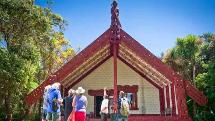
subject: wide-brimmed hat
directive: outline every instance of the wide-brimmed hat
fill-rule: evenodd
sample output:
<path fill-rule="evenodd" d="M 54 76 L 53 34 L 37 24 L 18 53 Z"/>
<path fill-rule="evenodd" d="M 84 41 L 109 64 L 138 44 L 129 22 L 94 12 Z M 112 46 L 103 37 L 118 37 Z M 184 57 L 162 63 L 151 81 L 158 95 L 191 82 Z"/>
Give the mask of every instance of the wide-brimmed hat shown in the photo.
<path fill-rule="evenodd" d="M 78 87 L 78 89 L 76 91 L 77 94 L 81 94 L 85 93 L 85 89 L 81 88 L 83 87 Z"/>

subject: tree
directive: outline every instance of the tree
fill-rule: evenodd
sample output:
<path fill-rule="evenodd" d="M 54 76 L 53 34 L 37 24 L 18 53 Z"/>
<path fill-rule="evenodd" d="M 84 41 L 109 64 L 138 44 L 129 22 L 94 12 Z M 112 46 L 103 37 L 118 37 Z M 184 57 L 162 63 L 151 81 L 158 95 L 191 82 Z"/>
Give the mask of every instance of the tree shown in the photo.
<path fill-rule="evenodd" d="M 214 95 L 213 91 L 215 91 L 215 85 L 214 81 L 215 77 L 214 74 L 215 70 L 214 66 L 215 60 L 214 62 L 215 54 L 215 48 L 214 35 L 209 33 L 208 33 L 201 36 L 199 36 L 189 35 L 183 38 L 179 38 L 178 37 L 176 46 L 165 53 L 162 59 L 164 63 L 168 64 L 169 65 L 177 72 L 182 75 L 185 79 L 190 80 L 192 80 L 193 83 L 199 90 L 204 91 L 208 98 L 208 103 L 207 105 L 202 107 L 194 105 L 194 106 L 191 106 L 192 103 L 189 102 L 188 104 L 189 110 L 193 112 L 193 116 L 194 120 L 198 121 L 207 120 L 214 120 L 215 118 L 214 111 L 215 102 L 214 104 L 215 99 L 215 95 Z M 193 108 L 194 107 L 194 110 L 192 110 Z"/>
<path fill-rule="evenodd" d="M 215 109 L 215 93 L 214 95 L 215 87 L 215 48 L 215 35 L 210 33 L 206 33 L 199 37 L 204 41 L 204 42 L 201 48 L 201 54 L 200 52 L 202 66 L 203 68 L 201 73 L 197 75 L 196 79 L 197 85 L 197 87 L 203 91 L 205 91 L 204 92 L 208 98 L 208 103 L 206 106 L 202 107 L 198 107 L 198 113 L 196 119 L 197 120 L 215 120 L 215 113 L 214 115 Z"/>
<path fill-rule="evenodd" d="M 23 100 L 27 93 L 34 88 L 41 82 L 45 79 L 47 75 L 51 73 L 67 61 L 70 56 L 74 55 L 74 51 L 68 44 L 68 40 L 64 38 L 63 31 L 65 24 L 65 22 L 62 17 L 58 15 L 53 13 L 50 8 L 43 8 L 34 4 L 34 0 L 1 0 L 0 3 L 0 60 L 0 79 L 1 83 L 0 88 L 0 102 L 1 106 L 0 110 L 4 110 L 3 115 L 6 115 L 6 121 L 12 121 L 12 115 L 15 114 L 20 115 L 17 120 L 21 120 L 27 115 L 29 107 L 25 107 Z"/>

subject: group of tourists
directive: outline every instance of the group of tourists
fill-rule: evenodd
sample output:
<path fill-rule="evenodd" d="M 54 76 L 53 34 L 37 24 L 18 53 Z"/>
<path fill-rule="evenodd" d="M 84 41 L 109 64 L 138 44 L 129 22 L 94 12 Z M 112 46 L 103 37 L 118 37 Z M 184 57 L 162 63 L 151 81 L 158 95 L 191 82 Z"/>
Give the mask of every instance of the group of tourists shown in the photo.
<path fill-rule="evenodd" d="M 64 98 L 62 98 L 60 90 L 60 83 L 54 83 L 54 84 L 46 86 L 44 90 L 43 101 L 43 112 L 42 121 L 61 121 L 61 107 L 63 107 L 64 117 L 64 121 L 85 121 L 86 119 L 87 100 L 86 96 L 84 96 L 85 91 L 86 90 L 79 86 L 77 90 L 70 89 L 68 92 L 68 96 Z M 129 102 L 124 92 L 120 91 L 118 99 L 118 106 L 117 110 L 114 110 L 113 103 L 113 96 L 108 96 L 105 88 L 104 87 L 104 91 L 103 100 L 101 104 L 100 110 L 101 120 L 103 121 L 107 121 L 107 118 L 110 113 L 110 117 L 111 121 L 126 121 L 128 120 L 129 108 Z"/>
<path fill-rule="evenodd" d="M 68 92 L 68 96 L 64 98 L 62 98 L 60 90 L 60 83 L 54 83 L 54 84 L 46 86 L 44 90 L 43 103 L 43 113 L 42 120 L 45 121 L 61 121 L 61 108 L 63 105 L 64 113 L 64 121 L 85 121 L 86 117 L 87 98 L 83 95 L 85 92 L 85 91 L 82 87 L 78 87 L 78 89 L 76 90 L 70 89 Z"/>
<path fill-rule="evenodd" d="M 119 92 L 118 102 L 117 100 L 118 105 L 117 110 L 114 109 L 114 105 L 113 96 L 108 96 L 106 92 L 106 88 L 104 88 L 104 92 L 103 99 L 101 106 L 100 112 L 101 116 L 101 121 L 107 121 L 107 118 L 110 113 L 110 120 L 113 121 L 128 121 L 128 117 L 129 113 L 130 104 L 127 97 L 126 98 L 126 94 L 122 91 Z"/>

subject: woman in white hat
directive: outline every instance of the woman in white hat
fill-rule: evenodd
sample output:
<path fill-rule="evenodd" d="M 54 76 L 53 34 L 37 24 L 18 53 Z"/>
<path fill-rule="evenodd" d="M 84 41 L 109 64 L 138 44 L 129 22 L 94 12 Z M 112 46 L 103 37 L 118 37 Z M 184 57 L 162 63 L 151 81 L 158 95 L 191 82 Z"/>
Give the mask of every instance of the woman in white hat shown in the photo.
<path fill-rule="evenodd" d="M 85 89 L 81 88 L 83 87 L 78 87 L 78 89 L 76 91 L 76 96 L 74 97 L 73 104 L 72 104 L 74 108 L 75 106 L 75 120 L 78 121 L 85 121 L 86 119 L 86 112 L 87 104 L 87 100 L 86 96 L 82 95 L 85 93 Z"/>

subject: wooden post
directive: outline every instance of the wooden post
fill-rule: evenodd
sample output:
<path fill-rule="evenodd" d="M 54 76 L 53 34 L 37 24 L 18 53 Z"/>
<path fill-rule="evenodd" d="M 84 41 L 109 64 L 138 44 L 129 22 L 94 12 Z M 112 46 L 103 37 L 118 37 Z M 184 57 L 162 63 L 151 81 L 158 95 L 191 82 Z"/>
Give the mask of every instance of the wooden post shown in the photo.
<path fill-rule="evenodd" d="M 114 104 L 114 111 L 116 114 L 117 110 L 117 106 L 118 108 L 117 104 L 118 96 L 117 91 L 118 93 L 117 88 L 117 58 L 118 50 L 120 39 L 120 35 L 121 25 L 119 19 L 119 9 L 118 9 L 116 0 L 114 0 L 112 4 L 111 13 L 111 35 L 110 40 L 111 48 L 111 52 L 113 55 L 113 66 L 114 76 L 113 74 L 114 78 L 114 100 L 113 98 Z"/>
<path fill-rule="evenodd" d="M 118 96 L 117 91 L 117 47 L 115 42 L 113 45 L 113 61 L 114 71 L 113 69 L 114 73 L 114 112 L 117 112 L 117 106 L 118 108 L 117 103 L 117 99 L 118 101 L 117 96 Z"/>

